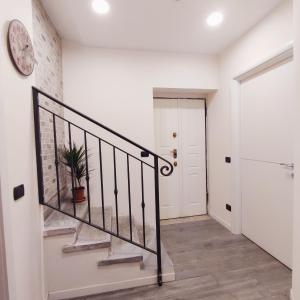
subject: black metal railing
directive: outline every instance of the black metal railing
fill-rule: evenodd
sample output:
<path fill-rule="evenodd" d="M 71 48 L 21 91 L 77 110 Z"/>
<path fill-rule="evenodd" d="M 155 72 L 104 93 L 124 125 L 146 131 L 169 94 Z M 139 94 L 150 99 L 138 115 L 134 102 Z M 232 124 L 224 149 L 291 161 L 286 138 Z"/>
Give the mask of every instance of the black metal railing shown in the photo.
<path fill-rule="evenodd" d="M 98 122 L 49 95 L 33 87 L 33 97 L 34 119 L 36 148 L 37 172 L 39 199 L 40 204 L 47 206 L 111 235 L 145 250 L 156 255 L 157 259 L 157 281 L 160 286 L 162 283 L 162 271 L 160 227 L 159 174 L 166 176 L 172 175 L 173 167 L 171 163 L 162 157 L 104 125 Z M 68 145 L 71 149 L 73 141 L 72 130 L 76 129 L 83 133 L 86 174 L 85 178 L 86 182 L 87 196 L 87 218 L 83 218 L 77 214 L 74 192 L 74 180 L 73 167 L 70 172 L 73 208 L 73 212 L 62 210 L 62 203 L 61 188 L 59 178 L 61 177 L 59 165 L 60 164 L 57 134 L 57 124 L 58 120 L 64 123 L 64 139 L 68 141 Z M 53 123 L 53 144 L 57 197 L 57 206 L 45 200 L 45 188 L 43 166 L 41 123 L 40 114 L 41 110 L 49 114 L 48 121 Z M 101 190 L 99 193 L 101 198 L 102 214 L 102 223 L 94 223 L 91 217 L 90 168 L 89 170 L 88 139 L 89 136 L 95 138 L 98 144 L 99 158 L 99 179 Z M 113 190 L 115 206 L 116 232 L 111 229 L 107 228 L 105 220 L 105 205 L 104 192 L 107 188 L 104 182 L 103 157 L 103 153 L 102 149 L 104 144 L 112 148 L 113 166 Z M 137 242 L 133 237 L 133 209 L 130 161 L 139 162 L 140 174 L 142 226 L 142 242 Z M 156 245 L 155 249 L 147 244 L 146 233 L 146 215 L 147 217 L 145 194 L 145 168 L 153 170 L 154 195 L 155 205 L 154 209 L 156 229 Z M 63 114 L 56 113 L 51 109 L 51 105 L 41 105 L 40 96 L 47 100 L 63 108 L 64 112 L 68 111 L 80 117 L 115 137 L 128 144 L 134 147 L 135 151 L 127 151 L 107 140 L 94 133 L 90 130 L 84 129 L 84 125 L 79 125 L 72 121 Z M 126 180 L 128 202 L 129 224 L 129 237 L 120 233 L 118 188 L 119 180 Z M 126 178 L 117 176 L 118 164 L 116 157 L 118 151 L 126 156 Z M 141 159 L 136 153 L 137 149 L 140 153 Z"/>

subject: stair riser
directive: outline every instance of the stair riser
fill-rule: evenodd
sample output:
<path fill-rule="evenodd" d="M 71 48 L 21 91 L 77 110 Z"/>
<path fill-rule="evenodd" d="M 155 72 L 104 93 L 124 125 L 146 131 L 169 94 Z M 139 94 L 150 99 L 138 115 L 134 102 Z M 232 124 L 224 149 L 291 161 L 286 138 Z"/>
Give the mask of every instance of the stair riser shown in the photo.
<path fill-rule="evenodd" d="M 69 246 L 64 246 L 62 250 L 65 253 L 71 253 L 75 252 L 86 251 L 98 249 L 109 248 L 111 247 L 111 242 L 105 242 L 103 243 L 87 245 L 83 245 Z"/>
<path fill-rule="evenodd" d="M 109 260 L 109 259 L 102 261 L 98 262 L 98 267 L 104 266 L 108 266 L 118 264 L 130 263 L 134 263 L 138 262 L 142 263 L 143 259 L 143 257 L 142 256 L 139 256 L 135 257 L 131 257 L 115 259 Z"/>

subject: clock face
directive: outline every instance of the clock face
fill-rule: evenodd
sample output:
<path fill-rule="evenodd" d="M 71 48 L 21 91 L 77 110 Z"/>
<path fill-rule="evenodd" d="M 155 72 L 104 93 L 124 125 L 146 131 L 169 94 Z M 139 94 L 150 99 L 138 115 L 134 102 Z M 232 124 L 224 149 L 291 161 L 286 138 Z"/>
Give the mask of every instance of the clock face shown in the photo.
<path fill-rule="evenodd" d="M 35 61 L 33 47 L 30 37 L 24 25 L 18 20 L 14 20 L 10 22 L 8 32 L 8 43 L 12 59 L 16 67 L 21 74 L 28 76 L 32 74 L 34 67 Z"/>

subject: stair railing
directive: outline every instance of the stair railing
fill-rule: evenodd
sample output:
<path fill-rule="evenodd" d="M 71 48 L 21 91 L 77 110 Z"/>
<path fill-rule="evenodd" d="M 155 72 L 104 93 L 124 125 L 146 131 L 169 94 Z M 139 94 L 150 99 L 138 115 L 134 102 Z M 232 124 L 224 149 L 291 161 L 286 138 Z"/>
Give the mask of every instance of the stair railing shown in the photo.
<path fill-rule="evenodd" d="M 173 166 L 169 161 L 108 127 L 98 122 L 79 111 L 67 105 L 44 92 L 34 87 L 32 88 L 33 96 L 34 120 L 37 167 L 37 173 L 39 200 L 40 204 L 51 208 L 100 230 L 129 243 L 156 255 L 157 261 L 157 282 L 160 287 L 162 284 L 162 267 L 160 225 L 159 175 L 168 176 L 172 174 L 173 170 Z M 57 138 L 57 120 L 60 120 L 66 124 L 68 142 L 70 149 L 72 146 L 72 129 L 75 128 L 83 132 L 86 170 L 86 178 L 88 217 L 89 218 L 85 219 L 77 215 L 76 208 L 76 203 L 74 197 L 74 193 L 72 193 L 73 201 L 73 213 L 62 210 L 62 201 L 60 193 L 61 189 L 60 184 L 58 143 Z M 40 114 L 41 110 L 47 112 L 50 118 L 48 119 L 53 125 L 53 148 L 55 160 L 56 187 L 58 204 L 57 206 L 45 201 L 45 188 L 42 155 L 41 121 Z M 99 162 L 101 189 L 102 221 L 102 226 L 95 224 L 91 218 L 91 204 L 89 167 L 88 144 L 87 136 L 91 136 L 97 139 L 99 147 Z M 46 107 L 40 103 L 39 95 L 40 96 L 59 105 L 65 110 L 69 111 L 77 115 L 117 137 L 141 151 L 141 158 L 153 157 L 153 164 L 149 163 L 116 145 L 104 139 L 61 115 L 52 111 L 50 106 Z M 115 204 L 116 232 L 107 228 L 105 222 L 105 201 L 103 191 L 105 188 L 103 181 L 103 168 L 102 145 L 104 144 L 109 145 L 112 149 L 113 153 L 114 195 Z M 126 156 L 127 168 L 127 175 L 128 197 L 129 225 L 130 236 L 129 238 L 120 233 L 119 227 L 118 198 L 117 163 L 116 156 L 117 152 L 121 152 Z M 142 215 L 142 231 L 143 243 L 138 242 L 133 240 L 132 221 L 131 187 L 130 176 L 130 160 L 134 160 L 140 164 L 141 179 L 140 177 L 142 199 L 141 203 Z M 147 245 L 146 236 L 145 211 L 144 182 L 144 168 L 153 168 L 154 179 L 155 214 L 156 232 L 156 249 Z M 74 175 L 71 171 L 72 192 L 74 187 Z"/>

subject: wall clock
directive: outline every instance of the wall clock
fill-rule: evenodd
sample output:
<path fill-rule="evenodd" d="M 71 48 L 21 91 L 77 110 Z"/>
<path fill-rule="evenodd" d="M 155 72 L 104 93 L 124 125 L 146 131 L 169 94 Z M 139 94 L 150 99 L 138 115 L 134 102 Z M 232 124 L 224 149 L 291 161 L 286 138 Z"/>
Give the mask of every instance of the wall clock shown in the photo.
<path fill-rule="evenodd" d="M 35 60 L 33 47 L 31 39 L 27 30 L 21 21 L 17 20 L 12 20 L 9 25 L 8 32 L 8 46 L 12 61 L 19 72 L 23 75 L 27 76 L 31 75 L 34 69 Z"/>

